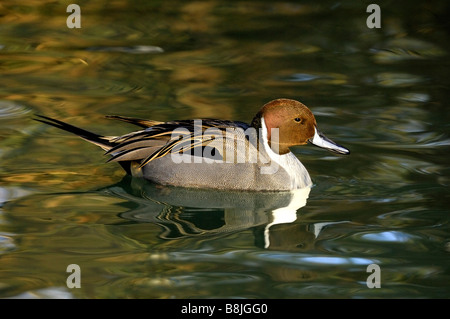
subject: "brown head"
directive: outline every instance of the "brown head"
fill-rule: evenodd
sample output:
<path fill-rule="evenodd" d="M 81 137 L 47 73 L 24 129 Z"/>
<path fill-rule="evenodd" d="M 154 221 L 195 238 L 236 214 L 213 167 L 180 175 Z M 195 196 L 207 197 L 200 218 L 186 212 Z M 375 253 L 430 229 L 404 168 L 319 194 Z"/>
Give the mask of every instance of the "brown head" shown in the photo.
<path fill-rule="evenodd" d="M 252 121 L 252 126 L 256 128 L 261 128 L 263 119 L 267 130 L 267 139 L 269 144 L 274 151 L 278 150 L 278 154 L 282 155 L 290 152 L 289 147 L 297 145 L 303 145 L 309 142 L 317 146 L 322 147 L 341 154 L 349 154 L 349 151 L 343 147 L 338 145 L 325 137 L 317 129 L 317 125 L 316 120 L 312 112 L 303 104 L 295 100 L 281 98 L 272 101 L 264 105 Z"/>

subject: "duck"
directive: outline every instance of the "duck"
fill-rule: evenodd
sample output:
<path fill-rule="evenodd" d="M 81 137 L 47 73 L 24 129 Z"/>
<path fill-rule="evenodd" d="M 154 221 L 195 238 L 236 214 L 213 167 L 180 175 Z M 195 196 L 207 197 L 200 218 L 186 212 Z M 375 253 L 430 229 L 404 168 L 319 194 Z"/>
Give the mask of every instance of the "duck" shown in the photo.
<path fill-rule="evenodd" d="M 107 116 L 107 118 L 126 122 L 138 126 L 139 130 L 121 136 L 108 136 L 97 134 L 56 119 L 42 115 L 36 115 L 35 120 L 74 134 L 85 140 L 102 148 L 109 157 L 108 162 L 118 162 L 130 176 L 142 178 L 154 183 L 167 186 L 238 191 L 291 191 L 311 187 L 312 181 L 308 171 L 295 154 L 291 151 L 292 147 L 309 143 L 337 154 L 344 155 L 351 154 L 348 149 L 332 141 L 319 131 L 315 117 L 307 106 L 295 99 L 279 98 L 264 104 L 256 114 L 250 124 L 239 121 L 206 118 L 163 122 L 116 115 Z"/>

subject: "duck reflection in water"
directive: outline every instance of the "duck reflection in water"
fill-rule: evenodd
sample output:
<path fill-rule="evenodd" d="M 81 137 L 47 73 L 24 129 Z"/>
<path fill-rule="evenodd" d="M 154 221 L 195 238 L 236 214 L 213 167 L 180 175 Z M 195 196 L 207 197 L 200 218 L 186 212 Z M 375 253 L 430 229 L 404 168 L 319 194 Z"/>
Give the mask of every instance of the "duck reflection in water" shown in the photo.
<path fill-rule="evenodd" d="M 122 181 L 102 190 L 110 195 L 132 202 L 134 207 L 127 211 L 120 214 L 121 218 L 141 223 L 154 223 L 160 225 L 163 230 L 160 237 L 167 240 L 184 237 L 218 237 L 223 236 L 253 228 L 256 246 L 267 249 L 296 250 L 306 250 L 312 247 L 322 227 L 296 223 L 298 210 L 305 206 L 310 192 L 310 187 L 304 188 L 289 192 L 247 192 L 194 189 L 159 185 L 137 178 L 126 176 Z"/>

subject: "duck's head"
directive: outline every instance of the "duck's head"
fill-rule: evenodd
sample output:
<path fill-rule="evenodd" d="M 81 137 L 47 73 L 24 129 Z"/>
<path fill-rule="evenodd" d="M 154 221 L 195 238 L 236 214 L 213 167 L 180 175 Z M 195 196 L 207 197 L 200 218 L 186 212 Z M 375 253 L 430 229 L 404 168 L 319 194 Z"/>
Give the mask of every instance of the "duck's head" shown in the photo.
<path fill-rule="evenodd" d="M 317 146 L 339 154 L 347 155 L 351 152 L 344 147 L 337 144 L 326 137 L 318 130 L 316 120 L 312 112 L 303 104 L 295 100 L 281 98 L 269 102 L 263 106 L 254 118 L 251 125 L 256 128 L 260 128 L 267 131 L 266 139 L 268 143 L 274 151 L 281 155 L 290 152 L 289 147 L 299 145 L 310 143 Z"/>

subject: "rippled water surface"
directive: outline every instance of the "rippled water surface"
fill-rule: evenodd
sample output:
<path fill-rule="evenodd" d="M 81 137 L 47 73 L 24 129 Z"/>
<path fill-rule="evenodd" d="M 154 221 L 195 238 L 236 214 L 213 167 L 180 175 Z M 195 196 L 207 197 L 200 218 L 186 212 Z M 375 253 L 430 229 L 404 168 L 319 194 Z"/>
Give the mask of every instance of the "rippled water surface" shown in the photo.
<path fill-rule="evenodd" d="M 449 183 L 449 49 L 449 2 L 440 1 L 381 2 L 381 29 L 369 29 L 366 24 L 368 1 L 308 1 L 286 2 L 260 1 L 80 1 L 81 29 L 66 27 L 68 1 L 3 1 L 0 6 L 0 297 L 41 298 L 448 298 L 450 290 Z M 280 214 L 279 208 L 288 206 L 292 198 L 284 193 L 256 193 L 205 191 L 162 187 L 125 175 L 118 164 L 107 163 L 102 150 L 74 136 L 32 120 L 34 114 L 52 116 L 104 135 L 121 135 L 136 128 L 104 118 L 111 114 L 160 120 L 206 117 L 250 121 L 262 104 L 279 97 L 298 99 L 311 108 L 323 133 L 351 150 L 351 156 L 338 156 L 309 145 L 292 148 L 311 174 L 315 187 L 301 195 L 304 203 Z M 66 287 L 67 268 L 72 263 L 81 268 L 81 289 Z M 376 263 L 381 271 L 381 288 L 367 288 L 367 266 Z"/>

